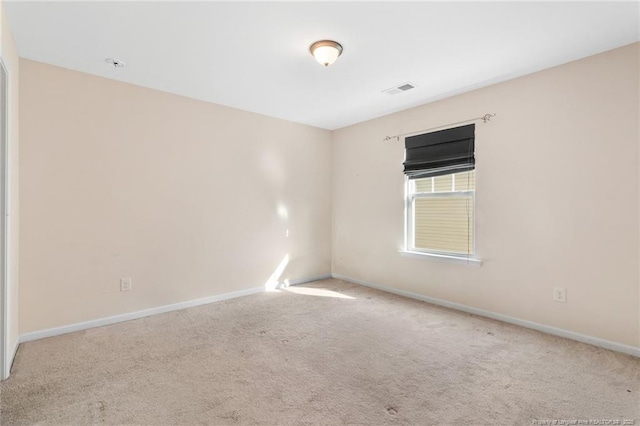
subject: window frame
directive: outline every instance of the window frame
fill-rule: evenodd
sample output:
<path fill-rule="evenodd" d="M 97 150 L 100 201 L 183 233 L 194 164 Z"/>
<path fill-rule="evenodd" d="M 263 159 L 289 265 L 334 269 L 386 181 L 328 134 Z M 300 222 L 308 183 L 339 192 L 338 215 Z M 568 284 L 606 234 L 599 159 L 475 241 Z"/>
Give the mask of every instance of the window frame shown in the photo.
<path fill-rule="evenodd" d="M 476 205 L 475 200 L 476 184 L 475 167 L 474 170 L 474 190 L 439 192 L 416 192 L 412 190 L 412 185 L 416 185 L 412 181 L 418 179 L 410 179 L 405 174 L 405 243 L 404 252 L 406 253 L 445 259 L 479 262 L 476 258 Z M 415 200 L 421 198 L 442 198 L 460 196 L 462 195 L 471 195 L 472 218 L 471 225 L 471 230 L 472 238 L 470 248 L 470 253 L 466 254 L 453 252 L 448 252 L 415 247 L 415 231 L 414 227 L 415 205 Z M 458 167 L 455 166 L 442 170 L 451 172 L 439 176 L 451 175 L 463 172 L 465 172 Z M 455 179 L 453 185 L 455 189 Z"/>

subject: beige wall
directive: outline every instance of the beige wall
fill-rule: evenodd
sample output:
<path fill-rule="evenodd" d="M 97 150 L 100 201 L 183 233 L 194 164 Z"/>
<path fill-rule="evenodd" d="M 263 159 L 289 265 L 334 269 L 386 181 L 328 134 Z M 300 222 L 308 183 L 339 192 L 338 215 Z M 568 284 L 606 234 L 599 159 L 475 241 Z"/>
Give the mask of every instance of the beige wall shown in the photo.
<path fill-rule="evenodd" d="M 18 299 L 19 233 L 19 151 L 18 138 L 19 130 L 18 109 L 19 63 L 14 41 L 3 6 L 0 0 L 0 55 L 7 69 L 8 77 L 9 115 L 8 126 L 8 177 L 9 181 L 8 220 L 8 317 L 9 321 L 8 336 L 8 355 L 12 356 L 17 347 L 19 334 L 19 303 Z M 8 359 L 8 365 L 13 360 Z"/>
<path fill-rule="evenodd" d="M 280 280 L 311 277 L 330 272 L 331 204 L 331 132 L 216 105 L 21 59 L 21 256 L 20 333 L 25 333 L 264 285 L 287 254 L 290 260 Z M 133 292 L 119 292 L 119 277 L 133 277 Z"/>
<path fill-rule="evenodd" d="M 640 346 L 638 181 L 639 159 L 639 43 L 486 88 L 349 127 L 333 132 L 333 273 L 434 297 L 627 345 Z M 383 137 L 478 117 L 488 112 L 498 113 L 491 123 L 476 125 L 477 188 L 476 197 L 477 253 L 484 263 L 480 268 L 401 256 L 397 250 L 403 247 L 403 142 L 383 142 Z M 553 286 L 567 287 L 567 304 L 552 301 Z"/>
<path fill-rule="evenodd" d="M 287 254 L 291 260 L 279 280 L 311 277 L 332 271 L 337 274 L 439 298 L 627 345 L 640 346 L 640 251 L 639 48 L 636 44 L 462 95 L 331 132 L 104 79 L 21 59 L 21 257 L 20 334 L 263 285 Z M 477 124 L 476 154 L 477 160 L 476 231 L 481 268 L 405 257 L 396 253 L 404 244 L 403 142 L 383 142 L 384 136 L 460 121 L 489 112 L 498 113 L 490 124 Z M 567 304 L 552 301 L 552 286 L 567 287 Z M 119 277 L 133 276 L 133 292 L 119 293 Z"/>

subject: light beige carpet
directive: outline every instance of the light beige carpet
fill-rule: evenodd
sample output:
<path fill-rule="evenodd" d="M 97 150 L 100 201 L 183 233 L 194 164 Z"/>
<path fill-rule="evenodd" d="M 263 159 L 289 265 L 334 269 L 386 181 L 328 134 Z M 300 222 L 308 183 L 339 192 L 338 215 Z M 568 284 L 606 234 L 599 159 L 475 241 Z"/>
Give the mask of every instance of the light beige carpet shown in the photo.
<path fill-rule="evenodd" d="M 375 425 L 534 424 L 534 420 L 632 420 L 640 425 L 640 359 L 431 305 L 337 280 L 326 280 L 304 286 L 231 300 L 20 345 L 11 378 L 0 385 L 1 425 L 40 424 L 180 424 L 245 425 L 352 424 Z"/>

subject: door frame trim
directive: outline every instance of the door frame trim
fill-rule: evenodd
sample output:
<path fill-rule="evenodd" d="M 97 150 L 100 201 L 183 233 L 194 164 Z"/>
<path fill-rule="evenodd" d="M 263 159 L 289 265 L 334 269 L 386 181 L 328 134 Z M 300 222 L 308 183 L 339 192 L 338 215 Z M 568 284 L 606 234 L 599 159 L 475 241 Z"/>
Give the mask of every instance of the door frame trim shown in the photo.
<path fill-rule="evenodd" d="M 0 76 L 1 96 L 0 102 L 5 106 L 4 112 L 0 118 L 4 125 L 0 127 L 0 154 L 2 158 L 0 165 L 0 268 L 0 292 L 2 296 L 0 307 L 0 379 L 3 380 L 9 377 L 12 360 L 9 345 L 9 291 L 8 281 L 9 273 L 9 259 L 8 255 L 9 249 L 8 224 L 9 182 L 9 116 L 10 94 L 9 73 L 4 60 L 0 56 L 0 72 L 4 76 Z"/>

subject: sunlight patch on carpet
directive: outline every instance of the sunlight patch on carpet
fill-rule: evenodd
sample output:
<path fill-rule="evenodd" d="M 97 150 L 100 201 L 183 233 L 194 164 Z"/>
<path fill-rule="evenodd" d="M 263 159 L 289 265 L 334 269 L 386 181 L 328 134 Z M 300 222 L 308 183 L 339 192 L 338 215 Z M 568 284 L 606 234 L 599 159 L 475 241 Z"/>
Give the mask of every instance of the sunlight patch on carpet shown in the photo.
<path fill-rule="evenodd" d="M 355 299 L 355 298 L 344 294 L 329 290 L 324 289 L 304 287 L 290 287 L 284 288 L 281 290 L 297 294 L 313 296 L 327 297 L 347 299 Z"/>

